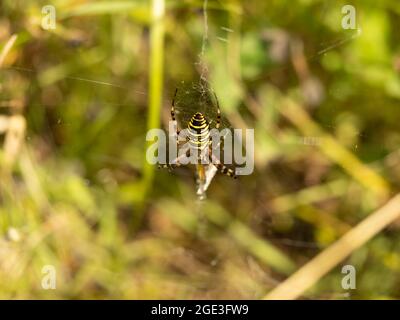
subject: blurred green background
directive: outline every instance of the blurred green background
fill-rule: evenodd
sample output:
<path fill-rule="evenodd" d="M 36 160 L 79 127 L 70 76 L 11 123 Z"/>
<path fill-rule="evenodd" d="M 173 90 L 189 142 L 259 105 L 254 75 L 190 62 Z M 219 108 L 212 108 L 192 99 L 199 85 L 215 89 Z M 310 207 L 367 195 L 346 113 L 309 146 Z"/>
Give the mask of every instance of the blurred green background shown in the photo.
<path fill-rule="evenodd" d="M 364 218 L 400 189 L 400 108 L 400 2 L 396 0 L 331 1 L 327 0 L 263 1 L 209 0 L 205 17 L 203 1 L 116 1 L 62 0 L 56 1 L 2 0 L 0 4 L 0 50 L 4 50 L 12 35 L 18 36 L 0 66 L 0 234 L 0 298 L 82 299 L 87 298 L 160 299 L 258 299 Z M 174 90 L 181 81 L 198 81 L 201 73 L 206 76 L 219 97 L 222 111 L 235 128 L 255 128 L 255 173 L 235 180 L 218 174 L 212 182 L 204 202 L 197 201 L 193 167 L 187 167 L 168 172 L 148 165 L 145 160 L 147 129 L 167 125 Z M 400 223 L 394 223 L 342 263 L 355 265 L 357 272 L 357 290 L 346 291 L 341 286 L 341 265 L 334 269 L 302 297 L 308 299 L 400 298 Z M 342 7 L 347 4 L 355 6 L 357 30 L 342 28 Z M 56 29 L 46 30 L 42 26 L 42 6 L 50 4 L 56 8 Z M 44 290 L 42 267 L 53 265 L 57 273 L 56 290 Z M 154 13 L 165 5 L 165 13 L 155 20 Z"/>

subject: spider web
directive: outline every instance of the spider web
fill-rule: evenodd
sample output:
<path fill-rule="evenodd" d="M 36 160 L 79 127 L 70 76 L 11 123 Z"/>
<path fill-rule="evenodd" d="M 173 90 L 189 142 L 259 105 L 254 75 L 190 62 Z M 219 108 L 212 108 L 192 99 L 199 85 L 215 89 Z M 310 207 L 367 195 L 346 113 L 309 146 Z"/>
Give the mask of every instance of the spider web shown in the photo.
<path fill-rule="evenodd" d="M 179 127 L 182 129 L 186 128 L 189 122 L 195 113 L 198 112 L 202 113 L 209 123 L 211 129 L 216 127 L 218 114 L 217 99 L 213 91 L 204 83 L 201 80 L 200 83 L 188 83 L 182 82 L 180 86 L 177 89 L 177 93 L 175 99 L 175 112 Z M 231 126 L 227 119 L 221 115 L 221 120 L 220 129 L 227 128 L 231 128 Z"/>
<path fill-rule="evenodd" d="M 208 86 L 208 81 L 207 77 L 208 73 L 208 67 L 204 57 L 208 40 L 208 15 L 207 10 L 208 4 L 208 0 L 203 0 L 203 33 L 201 51 L 199 55 L 199 61 L 196 63 L 199 65 L 200 69 L 200 79 L 199 86 L 202 93 L 203 94 L 205 94 L 207 90 Z"/>
<path fill-rule="evenodd" d="M 175 99 L 175 113 L 178 124 L 178 129 L 182 130 L 187 128 L 188 124 L 195 113 L 198 112 L 202 113 L 209 123 L 210 129 L 215 129 L 216 127 L 218 115 L 217 98 L 213 91 L 203 84 L 191 83 L 187 84 L 182 81 L 182 84 L 178 89 Z M 226 118 L 221 114 L 219 130 L 228 129 L 231 136 L 231 141 L 227 139 L 228 132 L 220 131 L 220 137 L 212 135 L 216 142 L 213 146 L 213 152 L 222 164 L 233 170 L 234 166 L 225 163 L 225 152 L 229 153 L 228 157 L 233 160 L 233 143 L 235 138 L 232 126 Z M 224 145 L 230 145 L 230 148 L 226 150 Z M 216 149 L 219 149 L 219 153 L 216 153 Z"/>

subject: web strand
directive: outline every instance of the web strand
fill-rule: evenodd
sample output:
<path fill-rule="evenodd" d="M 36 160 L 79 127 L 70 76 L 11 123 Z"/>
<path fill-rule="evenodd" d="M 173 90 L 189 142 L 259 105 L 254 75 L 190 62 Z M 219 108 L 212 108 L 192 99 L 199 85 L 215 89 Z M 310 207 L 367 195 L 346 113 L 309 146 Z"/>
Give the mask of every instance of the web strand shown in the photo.
<path fill-rule="evenodd" d="M 205 60 L 205 53 L 208 40 L 208 15 L 207 10 L 208 4 L 208 0 L 204 0 L 203 5 L 203 33 L 201 51 L 199 55 L 199 59 L 198 64 L 200 67 L 200 89 L 203 96 L 206 93 L 208 85 L 208 81 L 207 77 L 208 73 L 208 69 L 207 64 Z"/>

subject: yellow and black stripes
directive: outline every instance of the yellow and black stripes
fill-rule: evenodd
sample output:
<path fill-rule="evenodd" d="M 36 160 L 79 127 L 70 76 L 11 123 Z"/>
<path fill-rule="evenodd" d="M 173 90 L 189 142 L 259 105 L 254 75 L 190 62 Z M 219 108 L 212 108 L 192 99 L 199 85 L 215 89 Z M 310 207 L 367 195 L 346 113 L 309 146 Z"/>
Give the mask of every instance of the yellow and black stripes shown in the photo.
<path fill-rule="evenodd" d="M 228 168 L 224 165 L 220 163 L 217 163 L 215 164 L 217 168 L 221 173 L 231 177 L 235 179 L 237 179 L 237 177 L 232 169 Z"/>
<path fill-rule="evenodd" d="M 184 156 L 189 157 L 195 155 L 198 161 L 202 161 L 196 164 L 198 179 L 204 181 L 205 179 L 205 168 L 203 162 L 204 160 L 206 164 L 213 165 L 223 174 L 232 177 L 236 179 L 237 177 L 234 170 L 227 167 L 215 156 L 211 154 L 213 148 L 210 133 L 211 127 L 218 129 L 227 124 L 221 122 L 221 114 L 218 99 L 215 93 L 211 89 L 210 94 L 215 96 L 215 100 L 210 98 L 207 102 L 211 104 L 214 109 L 207 110 L 201 102 L 199 106 L 201 112 L 196 112 L 187 123 L 187 140 L 189 144 L 189 148 L 185 154 L 179 156 L 175 159 L 166 164 L 160 164 L 158 168 L 164 168 L 173 169 L 182 165 L 181 161 Z M 182 121 L 182 116 L 187 122 L 187 111 L 182 109 L 183 105 L 176 105 L 176 101 L 178 93 L 178 89 L 176 89 L 173 97 L 171 109 L 171 119 L 175 124 L 178 137 L 180 132 L 179 130 L 176 116 L 178 115 L 179 121 Z"/>
<path fill-rule="evenodd" d="M 210 136 L 209 123 L 202 114 L 198 112 L 191 119 L 188 124 L 188 135 L 190 147 L 197 150 L 202 150 L 208 147 L 210 140 Z"/>

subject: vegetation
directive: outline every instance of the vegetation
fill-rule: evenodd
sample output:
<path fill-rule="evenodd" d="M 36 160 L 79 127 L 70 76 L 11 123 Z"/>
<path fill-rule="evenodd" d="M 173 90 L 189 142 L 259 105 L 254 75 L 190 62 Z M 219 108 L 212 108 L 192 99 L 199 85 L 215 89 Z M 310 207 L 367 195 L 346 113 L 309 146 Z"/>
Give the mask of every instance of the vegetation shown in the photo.
<path fill-rule="evenodd" d="M 49 1 L 1 0 L 0 5 L 0 298 L 77 299 L 91 298 L 128 299 L 261 299 L 308 261 L 316 279 L 298 290 L 298 297 L 306 299 L 400 299 L 400 244 L 397 194 L 400 189 L 400 130 L 398 126 L 400 90 L 400 4 L 397 0 L 371 1 L 312 0 L 288 1 L 188 0 L 129 0 L 111 1 L 79 0 L 54 0 L 56 28 L 44 28 L 43 21 L 49 14 L 41 10 Z M 255 128 L 255 172 L 235 180 L 219 174 L 211 181 L 205 201 L 197 200 L 194 169 L 189 166 L 172 171 L 160 170 L 146 161 L 146 131 L 152 128 L 167 127 L 174 90 L 182 81 L 196 82 L 205 78 L 218 96 L 222 112 L 235 128 Z M 352 4 L 356 10 L 357 29 L 342 29 L 343 5 Z M 346 290 L 342 288 L 343 265 L 353 265 L 357 273 L 356 289 Z M 43 290 L 44 266 L 54 266 L 56 273 L 56 290 Z M 357 247 L 347 245 L 327 249 L 349 231 Z M 354 227 L 367 217 L 374 218 L 359 228 Z M 312 260 L 322 251 L 324 260 Z M 296 279 L 309 275 L 300 272 Z"/>

